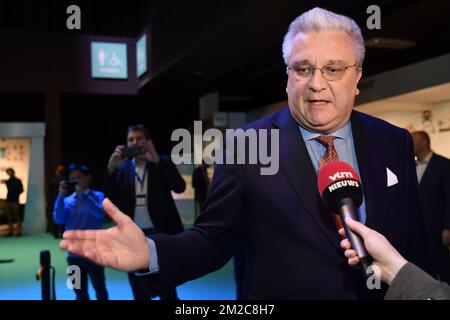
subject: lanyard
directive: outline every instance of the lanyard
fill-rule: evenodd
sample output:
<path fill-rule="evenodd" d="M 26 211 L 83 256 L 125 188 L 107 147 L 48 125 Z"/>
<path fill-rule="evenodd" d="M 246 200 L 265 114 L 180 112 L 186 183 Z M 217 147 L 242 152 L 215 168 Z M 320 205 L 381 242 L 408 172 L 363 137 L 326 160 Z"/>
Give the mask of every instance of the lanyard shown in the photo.
<path fill-rule="evenodd" d="M 145 190 L 144 189 L 144 184 L 148 169 L 148 167 L 146 164 L 144 171 L 144 172 L 142 176 L 142 179 L 137 172 L 136 170 L 135 173 L 135 174 L 138 181 L 141 187 L 141 191 Z"/>

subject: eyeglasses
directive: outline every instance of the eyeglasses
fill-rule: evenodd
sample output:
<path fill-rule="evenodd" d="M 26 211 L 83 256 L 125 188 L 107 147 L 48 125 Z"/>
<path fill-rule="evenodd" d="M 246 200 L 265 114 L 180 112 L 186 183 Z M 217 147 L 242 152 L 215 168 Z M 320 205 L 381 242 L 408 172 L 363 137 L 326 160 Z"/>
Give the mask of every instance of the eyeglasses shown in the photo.
<path fill-rule="evenodd" d="M 326 80 L 331 81 L 336 81 L 341 79 L 344 75 L 345 71 L 349 68 L 356 66 L 358 64 L 354 64 L 349 66 L 344 66 L 337 64 L 332 64 L 321 67 L 323 68 L 314 67 L 308 64 L 303 64 L 295 65 L 295 64 L 291 66 L 287 66 L 287 69 L 292 71 L 296 78 L 300 80 L 306 80 L 310 79 L 316 69 L 320 70 L 322 75 Z"/>

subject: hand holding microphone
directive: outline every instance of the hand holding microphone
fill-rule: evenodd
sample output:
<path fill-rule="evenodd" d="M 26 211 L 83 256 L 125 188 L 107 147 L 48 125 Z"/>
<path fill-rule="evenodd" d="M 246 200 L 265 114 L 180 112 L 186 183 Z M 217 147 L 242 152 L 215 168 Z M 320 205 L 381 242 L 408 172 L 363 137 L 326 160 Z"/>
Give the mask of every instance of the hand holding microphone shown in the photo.
<path fill-rule="evenodd" d="M 374 261 L 374 265 L 380 268 L 380 275 L 382 281 L 390 285 L 399 271 L 407 262 L 389 242 L 383 235 L 369 228 L 357 221 L 347 218 L 345 222 L 350 229 L 358 233 L 362 237 L 364 244 Z M 343 239 L 340 246 L 345 250 L 345 255 L 348 259 L 348 263 L 353 266 L 359 264 L 359 258 L 355 250 L 352 249 L 352 246 L 348 239 Z M 338 231 L 343 236 L 347 235 L 343 228 Z"/>
<path fill-rule="evenodd" d="M 352 167 L 345 162 L 335 161 L 327 165 L 320 170 L 318 174 L 318 188 L 323 201 L 332 212 L 338 213 L 343 223 L 346 235 L 352 247 L 356 252 L 365 272 L 371 264 L 372 260 L 367 253 L 362 240 L 359 235 L 355 234 L 346 223 L 346 217 L 354 220 L 358 220 L 357 208 L 361 205 L 363 197 L 360 178 Z"/>

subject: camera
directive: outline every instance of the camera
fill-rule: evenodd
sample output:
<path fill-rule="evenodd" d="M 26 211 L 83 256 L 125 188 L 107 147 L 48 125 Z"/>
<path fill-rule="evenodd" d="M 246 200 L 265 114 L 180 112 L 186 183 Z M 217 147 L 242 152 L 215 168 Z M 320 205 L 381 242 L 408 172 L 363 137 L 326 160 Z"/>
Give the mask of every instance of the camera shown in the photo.
<path fill-rule="evenodd" d="M 67 196 L 68 195 L 70 195 L 75 192 L 75 188 L 78 183 L 77 181 L 70 181 L 64 180 L 60 182 L 60 186 L 61 186 L 66 189 Z"/>
<path fill-rule="evenodd" d="M 123 149 L 123 156 L 127 158 L 133 158 L 137 156 L 145 153 L 145 149 L 141 146 L 136 146 L 132 147 L 128 147 Z"/>

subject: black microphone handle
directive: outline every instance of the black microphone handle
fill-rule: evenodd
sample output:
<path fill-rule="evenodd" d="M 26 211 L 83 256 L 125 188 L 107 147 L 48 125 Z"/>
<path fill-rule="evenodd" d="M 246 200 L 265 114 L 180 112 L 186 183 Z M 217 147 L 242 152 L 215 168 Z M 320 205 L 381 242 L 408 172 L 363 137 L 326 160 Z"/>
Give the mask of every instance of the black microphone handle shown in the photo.
<path fill-rule="evenodd" d="M 366 274 L 368 267 L 372 264 L 373 260 L 367 252 L 364 246 L 364 242 L 361 237 L 352 231 L 345 221 L 345 217 L 349 217 L 353 220 L 359 221 L 356 208 L 352 199 L 350 198 L 342 198 L 339 203 L 338 212 L 342 220 L 346 235 L 346 236 L 350 242 L 352 247 L 356 252 L 359 258 L 360 258 L 360 262 Z"/>

